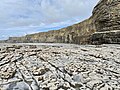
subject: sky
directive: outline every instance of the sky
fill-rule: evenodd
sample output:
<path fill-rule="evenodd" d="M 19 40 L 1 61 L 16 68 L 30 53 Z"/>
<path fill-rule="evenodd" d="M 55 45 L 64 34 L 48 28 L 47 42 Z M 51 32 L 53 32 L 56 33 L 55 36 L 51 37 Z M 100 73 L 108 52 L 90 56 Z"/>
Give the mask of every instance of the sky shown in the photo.
<path fill-rule="evenodd" d="M 42 32 L 50 30 L 55 30 L 66 27 L 71 25 L 82 21 L 90 17 L 92 13 L 92 11 L 94 7 L 98 2 L 100 0 L 0 0 L 0 35 L 0 39 L 7 39 L 8 37 L 19 36 L 20 36 L 33 33 Z"/>

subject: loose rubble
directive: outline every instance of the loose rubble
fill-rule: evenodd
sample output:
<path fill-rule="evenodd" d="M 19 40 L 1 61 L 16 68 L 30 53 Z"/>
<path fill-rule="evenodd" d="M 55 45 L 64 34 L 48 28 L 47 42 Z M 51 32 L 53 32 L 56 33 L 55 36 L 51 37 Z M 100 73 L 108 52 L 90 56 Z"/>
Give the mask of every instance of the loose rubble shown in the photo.
<path fill-rule="evenodd" d="M 120 90 L 120 45 L 108 44 L 110 45 L 85 45 L 63 44 L 2 44 L 1 42 L 0 47 L 0 90 Z"/>

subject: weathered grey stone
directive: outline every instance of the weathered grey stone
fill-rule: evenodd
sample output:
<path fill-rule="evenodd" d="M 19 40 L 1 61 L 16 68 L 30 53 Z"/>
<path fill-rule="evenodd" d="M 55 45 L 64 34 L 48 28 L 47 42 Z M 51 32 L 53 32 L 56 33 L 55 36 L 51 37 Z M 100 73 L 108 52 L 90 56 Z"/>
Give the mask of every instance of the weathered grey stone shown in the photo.
<path fill-rule="evenodd" d="M 120 49 L 119 51 L 120 45 L 90 45 L 82 45 L 60 44 L 62 45 L 57 44 L 53 44 L 53 46 L 48 45 L 36 44 L 36 48 L 28 48 L 30 44 L 26 44 L 24 48 L 24 45 L 19 49 L 16 48 L 15 51 L 11 51 L 8 53 L 2 53 L 0 57 L 5 56 L 5 58 L 1 59 L 0 64 L 0 87 L 4 90 L 15 90 L 63 90 L 108 90 L 109 88 L 115 90 L 119 90 L 120 88 Z M 6 44 L 5 48 L 9 46 L 10 45 Z M 66 53 L 68 53 L 71 55 L 66 56 Z M 37 49 L 38 51 L 36 52 Z"/>
<path fill-rule="evenodd" d="M 10 84 L 6 90 L 30 90 L 28 85 L 26 83 L 22 82 L 16 82 L 18 83 L 14 82 Z"/>

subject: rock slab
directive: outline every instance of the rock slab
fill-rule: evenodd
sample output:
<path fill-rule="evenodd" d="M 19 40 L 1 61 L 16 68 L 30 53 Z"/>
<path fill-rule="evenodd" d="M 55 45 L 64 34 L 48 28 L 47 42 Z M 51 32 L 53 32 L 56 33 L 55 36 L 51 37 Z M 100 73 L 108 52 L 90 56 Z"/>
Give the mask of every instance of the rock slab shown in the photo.
<path fill-rule="evenodd" d="M 82 46 L 71 44 L 22 44 L 18 43 L 20 44 L 0 44 L 0 90 L 120 90 L 120 45 L 89 45 L 80 45 Z"/>

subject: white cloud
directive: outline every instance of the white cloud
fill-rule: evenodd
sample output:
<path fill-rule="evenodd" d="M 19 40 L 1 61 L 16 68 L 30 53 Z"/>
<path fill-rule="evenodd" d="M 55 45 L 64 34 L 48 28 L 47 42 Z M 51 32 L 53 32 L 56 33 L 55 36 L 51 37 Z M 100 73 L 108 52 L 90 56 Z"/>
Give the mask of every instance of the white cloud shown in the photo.
<path fill-rule="evenodd" d="M 29 29 L 30 33 L 35 28 L 30 28 L 33 27 L 39 27 L 44 29 L 46 27 L 52 28 L 54 26 L 52 25 L 57 25 L 58 27 L 62 26 L 61 27 L 65 26 L 70 25 L 77 22 L 85 19 L 89 17 L 91 14 L 93 8 L 99 0 L 0 0 L 0 32 L 5 32 L 2 30 L 9 29 L 12 33 L 12 29 L 16 29 L 16 27 L 23 30 L 21 31 L 26 31 L 27 33 Z M 24 28 L 25 26 L 26 30 Z M 42 30 L 41 28 L 40 30 Z"/>

